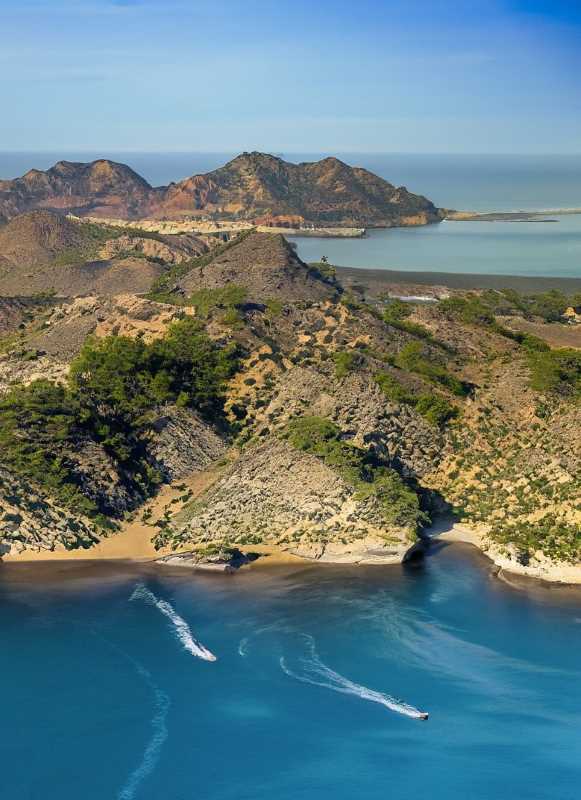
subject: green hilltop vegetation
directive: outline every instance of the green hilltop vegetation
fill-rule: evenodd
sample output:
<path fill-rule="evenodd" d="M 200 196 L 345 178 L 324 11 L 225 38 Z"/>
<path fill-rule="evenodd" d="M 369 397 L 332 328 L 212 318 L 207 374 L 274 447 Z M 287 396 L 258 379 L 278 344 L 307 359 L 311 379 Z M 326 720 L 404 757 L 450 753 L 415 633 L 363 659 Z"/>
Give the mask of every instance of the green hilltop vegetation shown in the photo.
<path fill-rule="evenodd" d="M 137 338 L 117 336 L 88 340 L 72 364 L 67 385 L 60 385 L 40 379 L 27 385 L 17 385 L 0 398 L 0 441 L 3 462 L 17 473 L 42 485 L 63 505 L 103 520 L 97 505 L 81 493 L 70 454 L 78 442 L 88 439 L 99 443 L 110 457 L 148 493 L 159 483 L 159 476 L 147 459 L 147 437 L 157 409 L 165 403 L 191 408 L 216 421 L 223 418 L 224 381 L 237 369 L 238 358 L 236 345 L 220 347 L 207 336 L 199 322 L 189 317 L 170 325 L 164 337 L 148 344 Z"/>
<path fill-rule="evenodd" d="M 420 510 L 417 494 L 405 484 L 399 474 L 394 470 L 374 463 L 369 452 L 342 440 L 340 428 L 329 420 L 321 417 L 307 416 L 292 420 L 283 435 L 293 447 L 320 458 L 326 465 L 334 469 L 351 485 L 356 489 L 358 499 L 373 497 L 379 501 L 386 523 L 412 527 L 415 531 L 421 523 L 429 522 L 429 517 Z"/>

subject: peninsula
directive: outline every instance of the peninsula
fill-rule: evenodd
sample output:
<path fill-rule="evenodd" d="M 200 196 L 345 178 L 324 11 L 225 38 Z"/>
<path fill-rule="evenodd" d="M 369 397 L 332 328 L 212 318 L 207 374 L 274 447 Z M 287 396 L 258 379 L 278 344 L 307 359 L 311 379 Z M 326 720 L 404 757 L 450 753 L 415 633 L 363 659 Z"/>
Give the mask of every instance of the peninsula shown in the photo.
<path fill-rule="evenodd" d="M 299 229 L 387 227 L 423 225 L 440 221 L 443 213 L 423 196 L 411 193 L 404 187 L 397 187 L 364 169 L 350 166 L 335 158 L 327 158 L 316 162 L 293 164 L 271 155 L 254 152 L 239 155 L 223 167 L 202 175 L 195 175 L 167 186 L 154 188 L 128 166 L 103 159 L 89 163 L 61 161 L 46 171 L 31 170 L 20 178 L 0 181 L 0 219 L 7 220 L 21 213 L 37 209 L 71 212 L 76 215 L 134 220 L 141 219 L 251 222 L 258 225 Z"/>

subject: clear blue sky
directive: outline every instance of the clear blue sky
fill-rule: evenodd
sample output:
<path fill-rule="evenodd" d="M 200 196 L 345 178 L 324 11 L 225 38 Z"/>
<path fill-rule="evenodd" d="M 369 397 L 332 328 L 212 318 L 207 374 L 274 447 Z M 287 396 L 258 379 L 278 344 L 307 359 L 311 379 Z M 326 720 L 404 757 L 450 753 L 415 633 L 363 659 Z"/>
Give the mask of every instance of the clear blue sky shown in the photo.
<path fill-rule="evenodd" d="M 309 0 L 9 0 L 0 0 L 0 95 L 2 99 L 0 150 L 49 150 L 236 151 L 247 149 L 292 152 L 380 152 L 581 153 L 581 0 Z"/>

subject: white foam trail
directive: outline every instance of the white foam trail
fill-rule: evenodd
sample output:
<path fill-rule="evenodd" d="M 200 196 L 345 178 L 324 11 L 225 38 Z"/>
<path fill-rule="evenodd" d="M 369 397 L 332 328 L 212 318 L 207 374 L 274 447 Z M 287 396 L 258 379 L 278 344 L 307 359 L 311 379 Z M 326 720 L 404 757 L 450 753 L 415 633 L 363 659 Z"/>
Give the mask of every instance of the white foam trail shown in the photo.
<path fill-rule="evenodd" d="M 216 656 L 193 637 L 191 630 L 185 620 L 177 614 L 171 605 L 167 602 L 158 598 L 149 590 L 144 585 L 138 585 L 129 599 L 131 601 L 140 599 L 154 606 L 171 621 L 177 636 L 186 651 L 197 657 L 207 661 L 216 661 Z"/>
<path fill-rule="evenodd" d="M 249 637 L 245 637 L 239 642 L 238 652 L 241 657 L 246 657 L 248 654 L 248 647 L 250 639 Z"/>
<path fill-rule="evenodd" d="M 380 704 L 394 712 L 415 719 L 427 719 L 427 714 L 414 707 L 387 694 L 373 690 L 351 681 L 323 664 L 317 654 L 311 641 L 311 655 L 309 659 L 301 659 L 304 669 L 304 674 L 298 674 L 292 671 L 287 665 L 284 657 L 279 658 L 281 667 L 286 674 L 300 681 L 342 693 L 356 696 L 364 700 Z"/>
<path fill-rule="evenodd" d="M 140 785 L 154 770 L 159 760 L 161 749 L 168 736 L 168 731 L 166 723 L 167 714 L 170 706 L 170 701 L 168 695 L 153 684 L 150 674 L 140 664 L 133 662 L 140 674 L 152 689 L 155 699 L 155 713 L 151 722 L 153 733 L 144 751 L 141 762 L 131 774 L 118 795 L 118 800 L 133 800 Z"/>

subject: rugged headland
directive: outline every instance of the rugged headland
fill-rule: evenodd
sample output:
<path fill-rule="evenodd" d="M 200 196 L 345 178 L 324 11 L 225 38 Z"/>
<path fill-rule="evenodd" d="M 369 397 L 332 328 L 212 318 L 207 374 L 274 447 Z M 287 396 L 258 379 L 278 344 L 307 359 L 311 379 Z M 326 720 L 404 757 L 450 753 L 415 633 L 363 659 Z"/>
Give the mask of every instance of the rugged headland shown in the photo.
<path fill-rule="evenodd" d="M 0 180 L 0 219 L 8 220 L 19 214 L 37 209 L 46 209 L 86 216 L 127 219 L 156 218 L 163 220 L 181 219 L 248 220 L 258 225 L 298 228 L 306 224 L 324 227 L 383 227 L 421 225 L 440 221 L 444 214 L 424 197 L 410 192 L 404 187 L 397 187 L 364 169 L 350 166 L 335 158 L 326 158 L 318 162 L 294 164 L 270 155 L 254 152 L 241 154 L 222 167 L 206 174 L 195 175 L 164 187 L 152 187 L 128 166 L 103 159 L 89 163 L 59 162 L 46 171 L 31 170 L 21 177 L 11 180 Z"/>
<path fill-rule="evenodd" d="M 476 543 L 502 565 L 537 577 L 574 576 L 581 562 L 581 339 L 575 318 L 581 297 L 554 292 L 523 295 L 511 290 L 437 288 L 419 301 L 427 287 L 391 285 L 382 292 L 355 284 L 343 285 L 329 264 L 304 264 L 282 236 L 248 231 L 225 244 L 215 238 L 114 228 L 71 219 L 46 209 L 17 216 L 0 229 L 0 546 L 7 558 L 126 553 L 120 544 L 129 542 L 139 558 L 186 553 L 188 563 L 224 561 L 229 553 L 278 550 L 294 556 L 333 562 L 392 563 L 414 556 L 433 517 L 450 512 L 478 537 Z"/>

